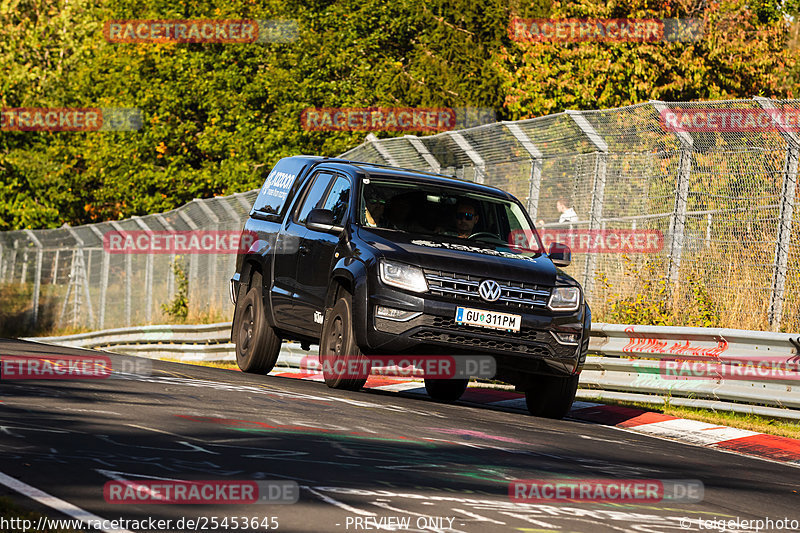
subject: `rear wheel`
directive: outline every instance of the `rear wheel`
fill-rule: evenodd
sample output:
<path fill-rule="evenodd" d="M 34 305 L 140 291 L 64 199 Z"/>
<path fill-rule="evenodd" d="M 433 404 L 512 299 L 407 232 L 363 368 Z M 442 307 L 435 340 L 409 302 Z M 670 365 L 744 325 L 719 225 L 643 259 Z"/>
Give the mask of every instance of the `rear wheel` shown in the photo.
<path fill-rule="evenodd" d="M 369 374 L 369 361 L 362 353 L 356 342 L 353 329 L 352 310 L 352 296 L 347 292 L 341 289 L 334 307 L 326 310 L 320 342 L 320 362 L 323 367 L 323 376 L 326 384 L 333 389 L 358 390 L 366 383 Z"/>
<path fill-rule="evenodd" d="M 570 377 L 539 376 L 526 392 L 526 403 L 530 414 L 540 417 L 555 419 L 560 419 L 567 415 L 573 403 L 578 385 L 579 375 L 569 376 Z"/>
<path fill-rule="evenodd" d="M 425 379 L 425 387 L 429 397 L 437 401 L 450 403 L 454 402 L 460 398 L 466 390 L 468 383 L 468 379 Z"/>
<path fill-rule="evenodd" d="M 252 278 L 251 287 L 244 296 L 238 300 L 234 318 L 235 325 L 234 336 L 236 359 L 239 367 L 243 372 L 264 374 L 272 370 L 275 365 L 280 352 L 281 340 L 267 323 L 264 308 L 262 290 L 262 275 L 256 271 Z"/>

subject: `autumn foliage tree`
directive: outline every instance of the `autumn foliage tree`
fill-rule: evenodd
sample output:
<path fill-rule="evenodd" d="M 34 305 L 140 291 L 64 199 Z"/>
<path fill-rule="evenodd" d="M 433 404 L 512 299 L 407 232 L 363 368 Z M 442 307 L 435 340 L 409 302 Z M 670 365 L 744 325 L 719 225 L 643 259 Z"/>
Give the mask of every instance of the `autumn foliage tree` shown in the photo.
<path fill-rule="evenodd" d="M 474 107 L 494 109 L 498 119 L 515 119 L 560 111 L 618 106 L 655 99 L 680 100 L 792 95 L 795 90 L 793 52 L 788 45 L 784 14 L 788 4 L 775 1 L 706 3 L 584 0 L 571 4 L 514 0 L 400 0 L 388 3 L 377 0 L 227 0 L 168 2 L 161 0 L 6 0 L 0 3 L 0 107 L 132 107 L 142 110 L 143 128 L 132 132 L 0 132 L 0 229 L 58 227 L 145 214 L 174 208 L 194 198 L 232 193 L 257 187 L 266 172 L 280 157 L 301 153 L 336 155 L 363 141 L 366 132 L 325 132 L 304 130 L 299 113 L 307 107 Z M 697 43 L 516 43 L 508 37 L 511 16 L 530 17 L 700 17 L 706 22 L 706 36 Z M 114 44 L 103 37 L 103 22 L 114 19 L 201 19 L 290 19 L 299 22 L 298 38 L 291 43 L 244 44 Z"/>
<path fill-rule="evenodd" d="M 654 2 L 645 0 L 598 2 L 590 0 L 552 4 L 551 18 L 702 19 L 703 37 L 694 42 L 516 42 L 501 49 L 496 55 L 503 81 L 504 105 L 511 119 L 520 119 L 573 109 L 592 109 L 617 107 L 651 100 L 680 101 L 749 98 L 753 96 L 792 97 L 795 84 L 787 75 L 795 64 L 796 52 L 787 47 L 789 31 L 776 2 L 755 3 L 738 0 L 708 2 L 695 0 Z"/>

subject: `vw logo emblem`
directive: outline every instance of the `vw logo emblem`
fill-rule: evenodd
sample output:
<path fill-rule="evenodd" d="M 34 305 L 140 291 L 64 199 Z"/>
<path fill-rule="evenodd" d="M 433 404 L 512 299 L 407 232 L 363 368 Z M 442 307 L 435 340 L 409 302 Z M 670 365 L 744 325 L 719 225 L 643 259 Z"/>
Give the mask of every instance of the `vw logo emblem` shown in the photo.
<path fill-rule="evenodd" d="M 485 280 L 479 284 L 479 293 L 482 298 L 487 301 L 493 302 L 499 299 L 501 295 L 501 288 L 498 282 L 491 280 Z"/>

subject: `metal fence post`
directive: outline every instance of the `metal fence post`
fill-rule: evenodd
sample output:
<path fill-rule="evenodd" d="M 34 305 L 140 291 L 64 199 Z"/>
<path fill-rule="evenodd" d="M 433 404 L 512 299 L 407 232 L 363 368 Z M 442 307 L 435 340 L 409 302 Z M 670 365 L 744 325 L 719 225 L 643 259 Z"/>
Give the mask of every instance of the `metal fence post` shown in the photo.
<path fill-rule="evenodd" d="M 26 249 L 23 253 L 23 262 L 20 279 L 20 284 L 26 284 L 27 273 L 29 258 L 29 254 Z"/>
<path fill-rule="evenodd" d="M 229 203 L 229 199 L 225 197 L 219 197 L 217 200 L 218 204 L 221 205 L 231 222 L 230 226 L 234 227 L 234 230 L 238 230 L 242 227 L 244 222 Z M 232 273 L 235 269 L 236 254 L 232 253 L 224 254 L 225 258 L 225 267 L 227 272 Z M 222 304 L 224 305 L 229 300 L 223 299 Z M 226 274 L 226 277 L 232 274 Z M 227 282 L 227 279 L 223 281 Z"/>
<path fill-rule="evenodd" d="M 56 249 L 55 256 L 53 264 L 53 272 L 51 284 L 56 285 L 57 283 L 58 267 L 60 256 L 60 249 Z"/>
<path fill-rule="evenodd" d="M 484 183 L 486 174 L 486 165 L 485 161 L 481 156 L 460 133 L 452 131 L 448 131 L 444 133 L 451 137 L 459 147 L 469 158 L 475 166 L 476 172 L 476 183 Z"/>
<path fill-rule="evenodd" d="M 104 250 L 103 256 L 101 278 L 101 289 L 98 315 L 98 329 L 103 329 L 105 324 L 105 318 L 107 302 L 107 294 L 109 278 L 110 262 L 110 254 Z"/>
<path fill-rule="evenodd" d="M 385 148 L 381 142 L 373 133 L 369 133 L 366 138 L 366 141 L 370 143 L 370 144 L 389 165 L 394 166 L 399 166 L 398 164 L 389 151 Z"/>
<path fill-rule="evenodd" d="M 246 193 L 234 193 L 233 195 L 240 204 L 245 210 L 248 214 L 252 209 L 252 203 L 248 201 L 245 197 Z"/>
<path fill-rule="evenodd" d="M 172 269 L 177 257 L 175 253 L 170 254 L 170 259 L 167 271 L 167 298 L 171 298 L 175 290 L 175 277 Z M 162 214 L 156 214 L 154 215 L 161 224 L 165 228 L 174 236 L 176 234 L 176 230 Z"/>
<path fill-rule="evenodd" d="M 189 302 L 193 301 L 192 293 L 196 292 L 196 288 L 198 275 L 198 266 L 196 258 L 197 254 L 189 254 L 188 290 L 187 288 Z M 178 213 L 182 220 L 189 226 L 191 230 L 197 230 L 198 226 L 192 218 L 188 216 L 184 209 L 179 209 Z"/>
<path fill-rule="evenodd" d="M 125 298 L 124 302 L 125 324 L 127 326 L 132 325 L 132 307 L 131 303 L 132 297 L 132 257 L 131 253 L 125 253 Z M 117 232 L 125 233 L 125 231 L 119 223 L 115 221 L 111 221 L 110 224 Z"/>
<path fill-rule="evenodd" d="M 682 142 L 680 153 L 678 171 L 675 189 L 674 211 L 670 223 L 670 242 L 668 272 L 668 277 L 671 282 L 677 282 L 680 274 L 680 267 L 684 242 L 688 200 L 689 181 L 691 169 L 691 152 Z"/>
<path fill-rule="evenodd" d="M 531 168 L 529 182 L 529 193 L 526 206 L 532 220 L 536 221 L 538 213 L 538 206 L 541 188 L 542 164 L 543 154 L 524 132 L 517 123 L 503 122 L 503 124 L 528 153 L 530 156 Z"/>
<path fill-rule="evenodd" d="M 209 265 L 209 279 L 207 284 L 209 293 L 208 295 L 209 311 L 211 310 L 215 303 L 214 299 L 215 292 L 214 288 L 218 286 L 216 278 L 217 276 L 217 265 L 218 251 L 217 251 L 208 255 L 207 261 Z M 193 202 L 197 203 L 201 209 L 212 221 L 216 229 L 220 231 L 220 219 L 205 202 L 198 199 L 194 199 Z"/>
<path fill-rule="evenodd" d="M 41 285 L 41 281 L 43 257 L 43 251 L 41 242 L 30 229 L 26 229 L 25 233 L 34 243 L 37 248 L 36 270 L 34 280 L 34 286 L 32 300 L 32 318 L 31 322 L 33 327 L 37 326 L 39 313 L 39 304 Z"/>
<path fill-rule="evenodd" d="M 77 291 L 82 291 L 86 302 L 89 320 L 89 324 L 94 322 L 93 310 L 89 288 L 88 275 L 83 257 L 83 250 L 86 244 L 72 227 L 67 229 L 80 248 L 79 259 L 76 265 L 76 274 L 77 280 L 75 283 L 76 296 L 75 301 L 75 324 L 77 324 L 77 320 L 78 304 Z"/>
<path fill-rule="evenodd" d="M 441 165 L 417 136 L 409 135 L 405 135 L 404 137 L 428 164 L 434 173 L 439 173 L 441 169 Z"/>
<path fill-rule="evenodd" d="M 669 251 L 667 277 L 673 283 L 679 281 L 680 271 L 680 265 L 683 251 L 688 204 L 688 198 L 694 141 L 691 135 L 686 132 L 675 132 L 680 142 L 680 151 L 677 175 L 676 179 L 674 207 L 673 214 L 670 220 Z M 654 108 L 660 115 L 670 109 L 664 102 L 656 101 L 650 101 Z"/>
<path fill-rule="evenodd" d="M 593 143 L 597 150 L 595 164 L 593 190 L 590 212 L 590 230 L 600 229 L 602 225 L 604 194 L 607 172 L 608 145 L 584 116 L 581 112 L 570 110 L 566 112 L 574 121 L 587 138 Z M 594 276 L 597 265 L 597 253 L 588 252 L 584 270 L 583 283 L 585 298 L 589 299 L 593 291 L 594 283 Z"/>
<path fill-rule="evenodd" d="M 779 121 L 777 113 L 771 113 L 772 121 L 786 141 L 786 154 L 784 162 L 782 190 L 775 249 L 768 320 L 774 331 L 778 331 L 781 325 L 783 306 L 785 295 L 785 287 L 791 241 L 794 206 L 798 177 L 798 162 L 800 158 L 800 138 L 784 124 Z M 762 97 L 753 98 L 768 112 L 778 108 L 773 101 Z"/>
<path fill-rule="evenodd" d="M 8 275 L 7 279 L 12 284 L 14 280 L 14 274 L 17 254 L 18 244 L 18 240 L 14 239 L 11 251 L 11 258 L 9 262 L 10 264 L 8 272 L 7 270 Z"/>
<path fill-rule="evenodd" d="M 66 322 L 67 313 L 67 309 L 69 302 L 69 298 L 71 293 L 74 289 L 72 282 L 76 270 L 75 265 L 76 262 L 75 257 L 75 252 L 76 248 L 72 248 L 72 256 L 70 272 L 69 276 L 69 280 L 63 302 L 61 307 L 61 311 L 59 317 L 59 324 L 63 326 Z M 75 298 L 74 294 L 72 298 Z M 73 309 L 73 313 L 75 312 Z"/>
<path fill-rule="evenodd" d="M 147 253 L 145 271 L 145 322 L 152 323 L 153 293 L 154 261 L 154 255 L 152 250 Z M 137 216 L 131 217 L 134 221 L 143 231 L 151 233 L 154 231 L 145 224 L 141 217 Z"/>
<path fill-rule="evenodd" d="M 110 252 L 101 245 L 102 264 L 101 269 L 101 286 L 99 299 L 98 320 L 98 329 L 103 330 L 105 322 L 106 304 L 110 265 Z M 102 244 L 104 241 L 104 234 L 93 224 L 89 226 L 89 227 L 99 239 Z"/>

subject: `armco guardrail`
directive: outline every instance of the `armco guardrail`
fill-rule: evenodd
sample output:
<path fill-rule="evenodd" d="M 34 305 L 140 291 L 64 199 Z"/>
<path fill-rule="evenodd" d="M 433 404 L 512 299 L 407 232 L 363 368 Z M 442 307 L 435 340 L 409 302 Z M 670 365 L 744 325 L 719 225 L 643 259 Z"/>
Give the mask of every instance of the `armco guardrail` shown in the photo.
<path fill-rule="evenodd" d="M 800 375 L 795 373 L 794 379 L 759 376 L 755 379 L 711 379 L 707 378 L 679 379 L 664 372 L 666 362 L 685 359 L 705 358 L 721 365 L 734 365 L 741 361 L 766 360 L 797 369 L 800 362 L 800 335 L 729 329 L 656 326 L 637 326 L 597 323 L 592 326 L 590 354 L 585 365 L 581 380 L 580 398 L 612 399 L 684 405 L 737 411 L 800 420 Z M 123 328 L 67 336 L 31 338 L 27 340 L 68 346 L 112 350 L 116 352 L 152 358 L 168 357 L 188 361 L 234 361 L 234 348 L 230 341 L 230 322 L 205 325 L 164 325 Z M 316 358 L 312 352 L 302 351 L 298 344 L 286 343 L 278 360 L 280 366 L 296 368 L 315 368 Z"/>
<path fill-rule="evenodd" d="M 594 396 L 600 399 L 641 400 L 643 395 L 667 396 L 671 404 L 724 409 L 800 420 L 800 374 L 794 372 L 794 379 L 772 375 L 768 372 L 745 379 L 749 374 L 740 371 L 735 379 L 714 379 L 697 377 L 686 379 L 671 375 L 668 365 L 702 359 L 702 363 L 713 362 L 727 368 L 724 375 L 735 376 L 741 362 L 763 361 L 781 368 L 797 368 L 800 363 L 800 334 L 786 334 L 732 329 L 626 325 L 593 323 L 589 352 L 602 357 L 588 357 L 581 377 L 582 397 Z M 747 408 L 738 404 L 751 404 Z M 756 372 L 755 366 L 747 369 Z"/>

